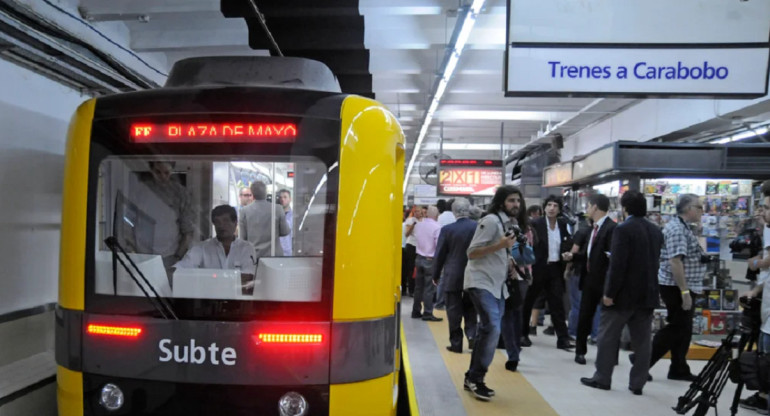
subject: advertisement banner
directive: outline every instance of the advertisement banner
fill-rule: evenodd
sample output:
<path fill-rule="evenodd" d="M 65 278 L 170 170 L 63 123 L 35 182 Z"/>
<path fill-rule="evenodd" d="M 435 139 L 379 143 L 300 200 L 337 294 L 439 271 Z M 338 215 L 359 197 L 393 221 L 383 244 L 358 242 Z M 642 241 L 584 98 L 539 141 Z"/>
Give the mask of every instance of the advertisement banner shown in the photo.
<path fill-rule="evenodd" d="M 477 196 L 490 195 L 494 195 L 496 188 L 503 184 L 503 172 L 501 168 L 486 168 L 482 167 L 474 168 L 448 168 L 442 167 L 439 173 L 439 183 L 438 192 L 442 195 L 458 195 L 467 196 L 472 195 Z"/>

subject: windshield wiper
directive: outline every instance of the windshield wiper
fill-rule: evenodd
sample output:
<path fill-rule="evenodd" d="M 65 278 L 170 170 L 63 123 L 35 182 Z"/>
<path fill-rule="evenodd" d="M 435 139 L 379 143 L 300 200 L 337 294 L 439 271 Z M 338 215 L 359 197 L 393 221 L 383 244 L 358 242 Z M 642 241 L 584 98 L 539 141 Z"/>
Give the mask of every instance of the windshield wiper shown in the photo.
<path fill-rule="evenodd" d="M 113 283 L 115 284 L 116 269 L 114 261 L 116 258 L 128 274 L 150 302 L 158 311 L 163 318 L 178 320 L 178 318 L 171 307 L 165 299 L 158 295 L 157 291 L 149 281 L 145 277 L 141 271 L 122 247 L 113 235 L 103 241 L 112 252 L 113 256 Z M 154 296 L 151 296 L 145 289 L 128 266 L 118 254 L 118 250 L 126 258 L 142 280 L 152 292 Z M 117 292 L 117 284 L 113 287 Z"/>

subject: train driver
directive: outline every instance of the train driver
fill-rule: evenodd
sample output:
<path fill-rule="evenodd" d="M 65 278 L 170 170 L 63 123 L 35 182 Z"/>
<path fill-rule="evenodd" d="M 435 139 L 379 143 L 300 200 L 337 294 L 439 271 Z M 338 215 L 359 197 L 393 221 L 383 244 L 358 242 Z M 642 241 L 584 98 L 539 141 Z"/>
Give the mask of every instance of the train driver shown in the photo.
<path fill-rule="evenodd" d="M 195 243 L 179 262 L 175 263 L 174 268 L 200 268 L 241 270 L 241 280 L 244 290 L 253 289 L 256 254 L 254 246 L 249 242 L 235 237 L 235 231 L 238 223 L 236 209 L 229 205 L 221 205 L 214 208 L 211 213 L 211 218 L 217 236 L 201 242 Z"/>

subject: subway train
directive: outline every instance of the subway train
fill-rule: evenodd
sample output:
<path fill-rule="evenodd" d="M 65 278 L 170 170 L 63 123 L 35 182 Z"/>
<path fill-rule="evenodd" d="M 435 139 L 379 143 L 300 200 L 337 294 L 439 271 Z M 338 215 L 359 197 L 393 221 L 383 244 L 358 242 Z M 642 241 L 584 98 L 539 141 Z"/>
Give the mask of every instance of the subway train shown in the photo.
<path fill-rule="evenodd" d="M 174 64 L 164 88 L 99 97 L 83 102 L 74 115 L 68 132 L 64 181 L 59 292 L 56 320 L 57 395 L 59 415 L 394 415 L 397 409 L 400 365 L 400 239 L 405 138 L 396 117 L 374 100 L 341 93 L 330 69 L 318 62 L 299 58 L 219 57 L 186 59 Z M 238 206 L 239 192 L 258 182 L 264 192 L 249 206 Z M 246 236 L 245 218 L 250 218 L 247 255 L 236 254 L 237 242 L 225 236 Z M 291 205 L 277 206 L 278 192 L 289 191 Z"/>

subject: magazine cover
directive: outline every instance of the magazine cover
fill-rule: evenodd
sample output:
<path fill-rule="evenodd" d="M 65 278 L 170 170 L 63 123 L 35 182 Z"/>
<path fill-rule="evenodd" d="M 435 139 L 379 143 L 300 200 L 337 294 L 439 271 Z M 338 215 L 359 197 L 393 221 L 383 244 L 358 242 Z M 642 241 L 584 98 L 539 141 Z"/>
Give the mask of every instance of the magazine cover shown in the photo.
<path fill-rule="evenodd" d="M 734 213 L 738 215 L 746 215 L 748 212 L 748 198 L 746 197 L 738 197 L 735 204 L 735 208 Z"/>
<path fill-rule="evenodd" d="M 668 187 L 668 183 L 663 181 L 658 181 L 660 182 L 656 182 L 655 187 L 656 185 L 656 193 L 663 194 L 667 192 Z"/>
<path fill-rule="evenodd" d="M 746 196 L 750 196 L 752 192 L 752 181 L 748 180 L 743 180 L 739 181 L 739 195 Z"/>
<path fill-rule="evenodd" d="M 704 335 L 709 333 L 710 323 L 710 310 L 704 310 L 699 313 L 697 309 L 693 318 L 693 322 L 692 335 Z"/>
<path fill-rule="evenodd" d="M 707 306 L 706 308 L 710 310 L 720 310 L 722 305 L 722 295 L 720 289 L 713 289 L 704 291 L 708 298 Z"/>
<path fill-rule="evenodd" d="M 725 320 L 726 318 L 724 313 L 720 312 L 713 312 L 712 310 L 710 320 L 710 331 L 709 329 L 710 334 L 714 334 L 718 335 L 726 333 L 726 324 Z"/>
<path fill-rule="evenodd" d="M 729 195 L 730 193 L 730 188 L 731 182 L 729 181 L 720 181 L 718 185 L 718 192 L 716 192 L 720 195 Z"/>
<path fill-rule="evenodd" d="M 647 182 L 649 183 L 646 183 L 644 189 L 644 193 L 648 194 L 652 194 L 656 193 L 656 188 L 655 184 L 651 183 Z"/>
<path fill-rule="evenodd" d="M 716 195 L 717 193 L 718 184 L 717 182 L 707 181 L 706 184 L 706 195 Z"/>
<path fill-rule="evenodd" d="M 722 213 L 722 198 L 718 196 L 716 197 L 708 197 L 707 204 L 708 209 L 707 212 L 704 206 L 704 211 L 710 214 L 714 215 L 718 215 Z"/>
<path fill-rule="evenodd" d="M 693 308 L 698 309 L 707 309 L 708 301 L 708 297 L 706 296 L 698 296 L 693 299 Z"/>
<path fill-rule="evenodd" d="M 735 195 L 735 196 L 739 195 L 739 184 L 736 180 L 735 182 L 731 182 L 729 189 L 730 190 L 729 194 L 731 195 Z"/>
<path fill-rule="evenodd" d="M 672 215 L 676 214 L 676 196 L 672 194 L 666 194 L 662 196 L 661 209 L 662 214 Z"/>
<path fill-rule="evenodd" d="M 738 291 L 733 289 L 726 289 L 723 291 L 722 308 L 723 310 L 727 310 L 729 311 L 733 310 L 737 310 L 738 302 Z"/>

